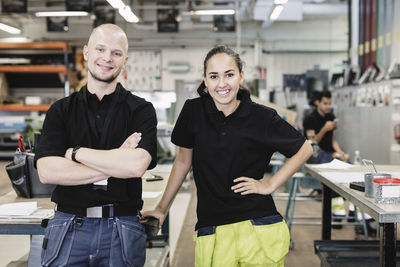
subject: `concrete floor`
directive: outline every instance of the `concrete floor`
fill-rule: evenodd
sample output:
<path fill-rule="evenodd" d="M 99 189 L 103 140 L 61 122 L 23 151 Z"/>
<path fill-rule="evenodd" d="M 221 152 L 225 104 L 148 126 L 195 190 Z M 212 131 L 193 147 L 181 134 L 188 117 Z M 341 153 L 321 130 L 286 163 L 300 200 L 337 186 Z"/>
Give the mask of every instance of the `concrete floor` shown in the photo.
<path fill-rule="evenodd" d="M 196 215 L 195 208 L 197 199 L 196 198 L 194 183 L 191 180 L 186 188 L 181 190 L 176 202 L 172 208 L 171 213 L 170 229 L 171 233 L 170 239 L 171 251 L 175 253 L 171 257 L 171 266 L 176 267 L 189 267 L 194 266 L 194 249 L 195 245 L 193 241 L 194 226 L 196 222 Z M 320 239 L 321 235 L 321 226 L 317 225 L 309 226 L 297 225 L 293 225 L 291 233 L 292 240 L 294 244 L 293 248 L 286 257 L 285 267 L 306 267 L 321 266 L 318 257 L 314 254 L 313 245 L 314 240 Z M 0 267 L 7 266 L 7 267 L 26 266 L 26 259 L 29 248 L 29 236 L 14 236 L 0 235 Z M 300 216 L 319 216 L 321 213 L 321 202 L 308 200 L 296 202 L 295 215 Z M 332 239 L 353 239 L 357 238 L 354 232 L 354 226 L 345 226 L 340 230 L 332 230 Z M 12 189 L 4 168 L 7 162 L 5 161 L 0 161 L 0 196 Z M 276 205 L 280 213 L 284 214 L 287 200 L 276 200 Z M 279 191 L 284 191 L 283 186 Z"/>

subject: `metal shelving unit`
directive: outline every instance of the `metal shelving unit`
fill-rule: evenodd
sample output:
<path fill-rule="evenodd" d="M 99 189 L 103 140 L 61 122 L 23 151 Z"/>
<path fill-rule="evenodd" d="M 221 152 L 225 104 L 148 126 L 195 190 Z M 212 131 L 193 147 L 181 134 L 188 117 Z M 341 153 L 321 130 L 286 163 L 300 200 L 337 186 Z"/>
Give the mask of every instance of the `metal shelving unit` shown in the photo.
<path fill-rule="evenodd" d="M 61 79 L 61 87 L 63 83 L 64 92 L 63 95 L 68 97 L 69 93 L 68 72 L 68 46 L 66 42 L 35 42 L 33 43 L 0 43 L 0 56 L 3 58 L 29 58 L 30 65 L 24 64 L 14 64 L 0 65 L 0 73 L 10 73 L 10 75 L 18 75 L 23 73 L 38 74 L 52 73 L 59 74 Z M 26 116 L 27 112 L 46 112 L 51 105 L 0 104 L 0 112 L 8 116 L 10 113 L 10 117 L 19 116 Z M 4 150 L 0 153 L 0 157 L 11 157 L 17 145 L 10 136 L 21 131 L 21 127 L 17 127 L 12 130 L 9 126 L 4 129 L 0 129 L 0 147 Z M 35 86 L 32 88 L 27 88 L 34 90 Z"/>
<path fill-rule="evenodd" d="M 17 54 L 23 56 L 25 50 L 25 53 L 40 50 L 45 53 L 55 54 L 62 53 L 63 55 L 63 65 L 0 65 L 0 72 L 15 73 L 61 73 L 64 77 L 64 96 L 69 96 L 68 70 L 68 47 L 66 42 L 38 42 L 36 43 L 0 43 L 0 52 L 12 55 Z M 49 106 L 41 105 L 37 106 L 13 105 L 0 105 L 0 110 L 21 111 L 46 111 Z"/>

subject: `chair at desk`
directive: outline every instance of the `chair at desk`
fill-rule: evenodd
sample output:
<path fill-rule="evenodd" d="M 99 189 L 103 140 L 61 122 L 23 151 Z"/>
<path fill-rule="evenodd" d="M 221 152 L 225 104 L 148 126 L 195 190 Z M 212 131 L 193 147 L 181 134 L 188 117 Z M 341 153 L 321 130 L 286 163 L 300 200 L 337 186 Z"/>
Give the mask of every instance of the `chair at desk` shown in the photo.
<path fill-rule="evenodd" d="M 290 187 L 288 200 L 285 213 L 285 218 L 290 231 L 293 224 L 310 225 L 321 225 L 321 217 L 309 216 L 294 216 L 295 204 L 296 200 L 321 200 L 321 195 L 318 195 L 299 193 L 300 185 L 303 189 L 322 190 L 322 186 L 320 182 L 315 178 L 309 175 L 304 172 L 304 165 L 300 170 L 300 171 L 294 174 L 290 179 L 292 182 Z M 359 222 L 356 212 L 354 216 L 340 217 L 341 219 L 346 220 L 352 219 L 355 222 L 333 222 L 332 225 L 361 225 L 363 228 L 364 235 L 367 240 L 368 236 L 368 231 L 367 224 L 365 218 L 364 212 L 362 210 L 361 213 L 362 218 Z M 294 218 L 295 219 L 303 220 L 301 222 L 299 221 L 294 222 Z M 338 216 L 332 216 L 332 219 L 334 219 Z M 354 210 L 357 210 L 356 206 Z"/>

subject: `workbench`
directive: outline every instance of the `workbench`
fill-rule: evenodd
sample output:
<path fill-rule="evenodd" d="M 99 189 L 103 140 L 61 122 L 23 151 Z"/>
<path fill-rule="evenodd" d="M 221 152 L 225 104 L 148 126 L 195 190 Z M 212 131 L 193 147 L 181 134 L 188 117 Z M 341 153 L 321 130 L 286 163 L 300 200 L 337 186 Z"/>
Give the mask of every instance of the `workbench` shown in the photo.
<path fill-rule="evenodd" d="M 40 250 L 41 246 L 40 242 L 43 237 L 45 228 L 41 227 L 42 218 L 14 218 L 10 219 L 6 218 L 0 218 L 0 234 L 6 234 L 13 235 L 17 234 L 26 235 L 31 235 L 37 239 L 32 239 L 31 245 L 31 249 Z M 168 182 L 169 172 L 164 169 L 157 168 L 148 172 L 143 176 L 142 180 L 143 193 L 148 192 L 163 192 L 156 197 L 143 198 L 144 204 L 142 210 L 150 210 L 154 209 L 160 200 Z M 0 204 L 23 202 L 37 201 L 37 205 L 39 209 L 50 209 L 54 211 L 55 203 L 51 202 L 49 198 L 32 198 L 30 199 L 17 197 L 15 191 L 10 191 L 10 192 L 0 197 Z M 169 257 L 169 248 L 167 244 L 165 247 L 158 247 L 147 249 L 146 254 L 147 254 L 145 266 L 164 266 Z M 153 175 L 160 175 L 164 180 L 158 181 L 147 182 L 145 177 L 150 177 Z M 37 258 L 38 256 L 37 252 L 32 253 L 32 250 L 30 253 L 28 266 L 35 266 L 30 264 L 32 256 Z M 153 260 L 156 256 L 157 260 Z M 41 237 L 38 240 L 37 236 Z M 36 262 L 37 259 L 33 260 Z"/>
<path fill-rule="evenodd" d="M 396 267 L 396 225 L 400 220 L 400 204 L 376 204 L 374 198 L 365 197 L 364 192 L 354 190 L 349 187 L 350 180 L 346 182 L 339 182 L 335 179 L 332 179 L 332 175 L 327 174 L 332 173 L 340 178 L 349 177 L 351 173 L 360 172 L 370 172 L 365 166 L 359 166 L 346 170 L 319 169 L 314 164 L 307 164 L 305 167 L 307 172 L 322 182 L 323 186 L 322 217 L 322 240 L 331 240 L 331 220 L 332 216 L 331 207 L 332 191 L 336 192 L 368 214 L 379 223 L 380 230 L 379 253 L 379 266 L 384 267 Z M 388 165 L 376 165 L 377 172 L 387 173 L 400 173 L 400 166 Z"/>

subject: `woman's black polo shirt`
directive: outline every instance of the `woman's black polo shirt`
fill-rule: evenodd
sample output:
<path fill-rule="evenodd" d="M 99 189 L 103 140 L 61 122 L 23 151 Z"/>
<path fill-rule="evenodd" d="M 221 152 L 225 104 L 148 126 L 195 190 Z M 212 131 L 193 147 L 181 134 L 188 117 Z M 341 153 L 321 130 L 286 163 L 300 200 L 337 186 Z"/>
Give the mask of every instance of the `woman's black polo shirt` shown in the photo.
<path fill-rule="evenodd" d="M 128 136 L 136 132 L 142 133 L 142 137 L 138 147 L 142 148 L 149 152 L 152 158 L 149 169 L 153 168 L 157 162 L 156 152 L 157 148 L 156 131 L 157 122 L 155 110 L 152 104 L 126 90 L 118 83 L 114 94 L 104 96 L 101 102 L 97 103 L 85 86 L 79 91 L 54 103 L 47 112 L 40 141 L 36 149 L 35 162 L 40 158 L 50 156 L 58 156 L 63 157 L 68 148 L 78 146 L 99 149 L 112 149 L 120 147 Z M 67 186 L 57 185 L 52 195 L 52 201 L 60 205 L 71 207 L 89 207 L 107 204 L 116 203 L 138 209 L 142 208 L 143 202 L 141 198 L 142 190 L 142 181 L 138 178 L 123 179 L 109 178 L 107 190 L 94 189 L 92 184 L 75 186 Z"/>
<path fill-rule="evenodd" d="M 172 142 L 178 146 L 189 148 L 193 148 L 193 156 L 192 163 L 198 198 L 197 211 L 198 221 L 196 225 L 196 229 L 207 226 L 215 226 L 233 223 L 249 219 L 272 215 L 277 213 L 275 205 L 271 196 L 254 194 L 243 196 L 230 190 L 235 178 L 243 176 L 259 179 L 263 177 L 273 153 L 279 151 L 287 157 L 290 157 L 297 153 L 305 141 L 304 137 L 277 114 L 275 110 L 252 102 L 248 91 L 240 90 L 238 97 L 241 101 L 239 107 L 230 115 L 225 117 L 223 113 L 217 109 L 212 99 L 208 94 L 198 98 L 186 101 L 177 121 L 172 134 Z"/>

